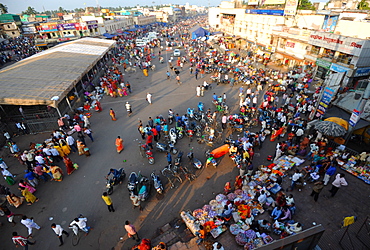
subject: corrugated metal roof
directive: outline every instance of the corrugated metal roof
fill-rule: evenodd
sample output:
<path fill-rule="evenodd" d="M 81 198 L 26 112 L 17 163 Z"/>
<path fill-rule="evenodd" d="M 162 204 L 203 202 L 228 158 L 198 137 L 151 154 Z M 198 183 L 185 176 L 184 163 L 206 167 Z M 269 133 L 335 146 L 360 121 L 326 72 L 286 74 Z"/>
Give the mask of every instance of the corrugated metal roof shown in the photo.
<path fill-rule="evenodd" d="M 54 96 L 59 96 L 60 102 L 89 69 L 90 70 L 95 63 L 102 58 L 107 51 L 114 46 L 115 41 L 92 38 L 84 38 L 56 46 L 11 65 L 0 70 L 0 104 L 11 105 L 49 105 L 54 106 L 54 101 L 50 100 Z"/>

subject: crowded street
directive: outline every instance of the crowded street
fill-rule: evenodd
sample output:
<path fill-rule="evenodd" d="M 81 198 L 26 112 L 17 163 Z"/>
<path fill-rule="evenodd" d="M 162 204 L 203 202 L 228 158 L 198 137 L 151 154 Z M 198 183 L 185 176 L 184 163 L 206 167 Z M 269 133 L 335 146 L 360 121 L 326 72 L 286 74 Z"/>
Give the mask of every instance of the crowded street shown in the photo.
<path fill-rule="evenodd" d="M 206 23 L 206 18 L 202 15 L 196 20 L 181 21 L 170 26 L 155 25 L 115 38 L 116 46 L 107 62 L 90 78 L 81 107 L 72 113 L 55 120 L 55 129 L 59 131 L 12 136 L 11 140 L 17 147 L 10 146 L 19 155 L 13 157 L 9 147 L 3 147 L 0 154 L 16 182 L 12 184 L 3 179 L 0 184 L 19 197 L 23 196 L 27 199 L 18 207 L 7 205 L 14 215 L 15 226 L 8 222 L 6 216 L 1 217 L 1 249 L 14 249 L 10 234 L 16 230 L 22 236 L 30 235 L 21 221 L 23 215 L 33 219 L 40 228 L 35 227 L 29 240 L 36 243 L 28 249 L 56 249 L 60 242 L 51 227 L 52 222 L 60 226 L 69 233 L 69 237 L 63 235 L 64 242 L 59 249 L 72 249 L 72 231 L 68 226 L 78 216 L 87 218 L 88 234 L 82 233 L 76 249 L 130 249 L 138 243 L 129 238 L 125 223 L 133 224 L 140 239 L 153 239 L 160 236 L 159 228 L 175 221 L 187 238 L 192 244 L 190 249 L 209 249 L 209 243 L 219 242 L 226 249 L 254 249 L 242 247 L 250 242 L 231 230 L 245 230 L 228 211 L 236 212 L 251 231 L 267 235 L 262 239 L 271 241 L 290 236 L 320 224 L 325 228 L 321 249 L 332 249 L 330 237 L 338 231 L 344 218 L 355 215 L 363 220 L 368 214 L 370 192 L 367 183 L 341 169 L 337 162 L 346 162 L 353 156 L 351 152 L 338 149 L 324 134 L 308 127 L 309 116 L 318 102 L 320 85 L 312 79 L 311 69 L 286 69 L 252 52 L 253 48 L 222 51 L 214 48 L 228 42 L 222 37 L 209 41 L 202 39 L 190 39 L 189 29 L 197 23 Z M 203 238 L 192 230 L 180 214 L 187 214 L 207 223 L 212 211 L 224 230 L 215 237 L 209 233 Z M 131 172 L 148 177 L 147 197 L 137 204 L 138 193 L 128 189 Z M 34 200 L 19 190 L 19 182 L 27 172 L 36 172 L 38 181 L 34 188 Z M 109 179 L 110 169 L 116 170 L 124 168 L 125 177 L 113 186 L 110 203 L 103 197 Z M 185 172 L 180 174 L 181 184 L 175 176 L 166 176 L 162 170 L 171 163 L 173 168 L 180 152 L 184 153 L 179 165 L 187 168 L 194 177 Z M 147 32 L 157 32 L 159 36 L 144 47 L 134 46 L 135 39 Z M 38 165 L 60 166 L 62 176 L 44 170 L 36 171 Z M 163 183 L 163 192 L 157 191 L 150 176 L 154 170 Z M 343 187 L 331 186 L 338 174 L 344 174 Z M 169 149 L 172 142 L 178 153 L 165 149 L 158 150 L 157 142 L 164 143 Z M 58 147 L 58 154 L 50 154 L 52 161 L 48 162 L 48 149 Z M 258 220 L 266 220 L 267 230 L 262 230 Z M 36 158 L 29 160 L 27 155 L 32 149 Z M 202 163 L 199 169 L 193 166 L 196 158 Z M 277 216 L 274 211 L 278 207 L 285 212 Z M 330 165 L 337 169 L 329 176 L 328 171 Z M 324 181 L 320 190 L 316 189 L 319 180 Z M 165 242 L 169 247 L 177 242 Z M 76 141 L 68 142 L 69 135 Z M 194 159 L 187 158 L 192 151 Z M 197 215 L 207 210 L 208 214 Z"/>

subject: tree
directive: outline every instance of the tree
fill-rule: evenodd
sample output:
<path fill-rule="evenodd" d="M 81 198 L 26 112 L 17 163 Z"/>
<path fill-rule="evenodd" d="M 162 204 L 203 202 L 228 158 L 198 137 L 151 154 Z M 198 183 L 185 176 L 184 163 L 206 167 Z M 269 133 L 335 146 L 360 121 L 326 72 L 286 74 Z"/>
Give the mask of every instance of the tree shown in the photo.
<path fill-rule="evenodd" d="M 57 11 L 59 12 L 57 13 L 66 13 L 67 12 L 63 7 L 59 7 Z"/>
<path fill-rule="evenodd" d="M 8 9 L 7 6 L 1 3 L 0 4 L 0 14 L 4 14 L 8 13 Z"/>
<path fill-rule="evenodd" d="M 357 8 L 360 10 L 370 10 L 369 4 L 368 4 L 366 0 L 361 0 L 358 5 Z"/>
<path fill-rule="evenodd" d="M 33 7 L 29 6 L 26 11 L 23 11 L 22 14 L 27 15 L 33 15 L 37 14 L 37 12 Z"/>
<path fill-rule="evenodd" d="M 315 8 L 309 0 L 299 0 L 298 7 L 298 9 L 303 10 L 315 10 Z"/>

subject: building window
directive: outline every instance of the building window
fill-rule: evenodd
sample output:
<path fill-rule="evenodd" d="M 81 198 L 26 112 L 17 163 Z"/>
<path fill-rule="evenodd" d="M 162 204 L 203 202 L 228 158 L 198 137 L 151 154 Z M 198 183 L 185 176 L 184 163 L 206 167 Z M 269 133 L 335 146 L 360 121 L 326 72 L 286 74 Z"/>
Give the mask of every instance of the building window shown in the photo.
<path fill-rule="evenodd" d="M 15 32 L 12 32 L 13 35 L 15 35 Z"/>
<path fill-rule="evenodd" d="M 217 13 L 216 18 L 219 18 L 219 14 L 218 15 Z"/>
<path fill-rule="evenodd" d="M 335 51 L 328 49 L 324 49 L 323 56 L 325 58 L 327 58 L 331 60 L 334 58 Z"/>
<path fill-rule="evenodd" d="M 10 25 L 7 25 L 7 28 L 10 29 L 11 28 Z"/>
<path fill-rule="evenodd" d="M 317 55 L 318 55 L 320 51 L 320 47 L 316 46 L 312 46 L 310 53 L 310 54 Z"/>
<path fill-rule="evenodd" d="M 364 91 L 367 87 L 367 86 L 369 83 L 370 82 L 366 79 L 362 80 L 359 80 L 356 85 L 355 88 L 355 90 L 362 91 Z"/>
<path fill-rule="evenodd" d="M 353 57 L 353 55 L 351 55 L 343 53 L 340 52 L 338 57 L 336 58 L 337 62 L 345 64 L 350 64 L 351 61 Z"/>
<path fill-rule="evenodd" d="M 279 47 L 282 49 L 284 49 L 285 48 L 286 40 L 287 39 L 280 39 Z"/>

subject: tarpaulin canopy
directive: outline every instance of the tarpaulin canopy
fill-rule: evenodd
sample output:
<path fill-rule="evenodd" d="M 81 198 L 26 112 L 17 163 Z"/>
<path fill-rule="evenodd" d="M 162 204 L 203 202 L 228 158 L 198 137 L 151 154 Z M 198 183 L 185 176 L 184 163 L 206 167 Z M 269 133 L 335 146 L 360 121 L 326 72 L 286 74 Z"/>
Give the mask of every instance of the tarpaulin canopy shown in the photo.
<path fill-rule="evenodd" d="M 207 36 L 211 35 L 209 34 L 211 33 L 207 30 L 203 28 L 198 25 L 195 26 L 189 30 L 190 36 L 191 34 L 192 39 L 195 39 Z"/>
<path fill-rule="evenodd" d="M 73 88 L 92 67 L 115 45 L 115 41 L 95 38 L 84 38 L 56 46 L 20 61 L 10 66 L 4 68 L 0 70 L 0 104 L 9 105 L 45 105 L 56 106 Z M 54 101 L 50 99 L 57 96 L 59 100 Z"/>
<path fill-rule="evenodd" d="M 116 35 L 111 34 L 107 33 L 104 33 L 103 36 L 109 39 L 115 37 Z"/>

